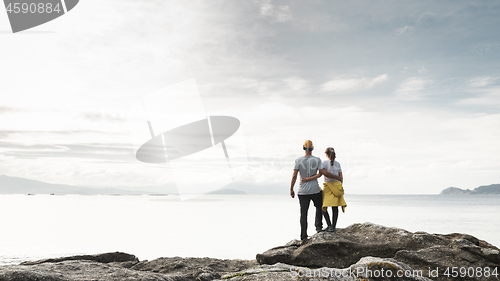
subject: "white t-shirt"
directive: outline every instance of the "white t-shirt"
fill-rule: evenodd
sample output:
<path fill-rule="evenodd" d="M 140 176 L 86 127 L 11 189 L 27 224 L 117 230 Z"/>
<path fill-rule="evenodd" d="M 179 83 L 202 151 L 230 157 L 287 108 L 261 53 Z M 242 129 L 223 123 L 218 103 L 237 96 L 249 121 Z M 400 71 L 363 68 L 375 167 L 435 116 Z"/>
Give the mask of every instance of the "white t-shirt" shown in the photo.
<path fill-rule="evenodd" d="M 331 164 L 331 160 L 325 160 L 324 162 L 323 160 L 323 165 L 327 171 L 333 174 L 334 175 L 339 176 L 339 173 L 343 171 L 342 170 L 340 164 L 340 163 L 335 160 L 333 166 Z M 325 176 L 323 176 L 325 182 L 330 182 L 337 181 L 339 180 L 329 178 Z"/>

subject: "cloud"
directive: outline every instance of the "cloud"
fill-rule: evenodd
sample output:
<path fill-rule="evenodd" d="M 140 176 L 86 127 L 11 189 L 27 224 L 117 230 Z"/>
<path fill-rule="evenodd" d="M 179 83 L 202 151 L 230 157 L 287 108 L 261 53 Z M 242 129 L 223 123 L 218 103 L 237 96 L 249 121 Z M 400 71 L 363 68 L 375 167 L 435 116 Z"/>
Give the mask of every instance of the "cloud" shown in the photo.
<path fill-rule="evenodd" d="M 472 53 L 479 55 L 484 55 L 490 53 L 496 52 L 499 48 L 500 50 L 500 43 L 482 42 L 483 43 L 479 43 L 472 47 Z"/>
<path fill-rule="evenodd" d="M 60 130 L 48 131 L 22 130 L 0 130 L 0 139 L 5 139 L 9 138 L 17 140 L 23 140 L 21 139 L 30 140 L 35 140 L 39 141 L 47 139 L 52 139 L 54 138 L 59 139 L 67 137 L 75 138 L 76 139 L 80 139 L 87 135 L 100 135 L 102 136 L 110 134 L 106 131 L 90 130 L 85 130 Z"/>
<path fill-rule="evenodd" d="M 495 83 L 499 78 L 499 77 L 484 76 L 482 77 L 476 77 L 472 79 L 469 81 L 469 85 L 473 87 L 482 87 L 490 85 Z"/>
<path fill-rule="evenodd" d="M 296 76 L 286 78 L 283 80 L 286 84 L 291 92 L 300 95 L 308 94 L 306 93 L 309 91 L 307 90 L 311 88 L 310 82 L 306 80 Z"/>
<path fill-rule="evenodd" d="M 480 95 L 474 97 L 463 99 L 457 102 L 457 104 L 461 105 L 472 106 L 500 106 L 500 87 L 491 87 L 484 90 L 482 90 Z M 477 82 L 480 85 L 484 85 L 482 84 L 486 82 L 479 80 L 481 81 Z"/>
<path fill-rule="evenodd" d="M 2 152 L 0 150 L 0 155 L 17 158 L 24 159 L 53 158 L 62 158 L 66 159 L 75 158 L 83 158 L 99 160 L 116 161 L 130 161 L 133 151 L 130 145 L 125 143 L 109 143 L 69 144 L 26 144 L 18 142 L 14 142 L 0 141 L 1 147 L 9 149 Z"/>
<path fill-rule="evenodd" d="M 3 114 L 9 112 L 17 111 L 17 109 L 10 107 L 8 107 L 0 106 L 0 114 Z"/>
<path fill-rule="evenodd" d="M 436 17 L 436 14 L 429 12 L 423 12 L 418 18 L 415 23 L 415 25 L 407 25 L 401 28 L 397 29 L 396 28 L 396 33 L 400 35 L 413 33 L 416 29 L 416 25 L 420 25 L 422 24 L 429 19 L 432 18 Z"/>
<path fill-rule="evenodd" d="M 485 106 L 489 107 L 494 106 L 500 106 L 500 86 L 495 85 L 500 78 L 500 77 L 488 76 L 481 76 L 472 78 L 468 81 L 469 89 L 469 97 L 460 100 L 455 103 L 459 105 L 470 106 Z"/>
<path fill-rule="evenodd" d="M 409 73 L 412 73 L 415 75 L 416 73 L 421 74 L 426 74 L 430 71 L 426 68 L 427 67 L 421 66 L 417 68 L 416 66 L 408 67 L 406 66 L 399 72 L 403 74 L 407 74 L 412 75 Z"/>
<path fill-rule="evenodd" d="M 304 96 L 312 93 L 315 89 L 310 81 L 298 76 L 290 76 L 284 78 L 264 79 L 242 78 L 238 78 L 232 79 L 230 84 L 231 90 L 230 92 L 237 92 L 244 96 L 250 97 L 254 97 L 256 94 L 260 96 L 273 97 L 298 96 Z"/>
<path fill-rule="evenodd" d="M 405 80 L 399 87 L 395 92 L 396 96 L 400 99 L 410 101 L 423 99 L 428 93 L 427 90 L 428 86 L 432 84 L 432 80 L 427 79 L 418 77 L 412 77 Z"/>
<path fill-rule="evenodd" d="M 94 122 L 126 122 L 127 118 L 118 115 L 118 114 L 105 113 L 99 112 L 88 112 L 83 114 L 83 117 L 88 120 Z"/>
<path fill-rule="evenodd" d="M 404 27 L 397 29 L 396 32 L 397 33 L 400 35 L 407 33 L 410 33 L 414 31 L 415 29 L 415 27 L 413 26 L 404 26 Z"/>
<path fill-rule="evenodd" d="M 383 82 L 388 79 L 388 74 L 383 74 L 373 78 L 350 78 L 352 79 L 337 78 L 327 82 L 322 85 L 320 91 L 323 92 L 347 92 L 356 90 L 367 89 L 374 87 L 375 85 Z"/>
<path fill-rule="evenodd" d="M 0 145 L 3 149 L 7 148 L 10 150 L 16 149 L 33 150 L 46 150 L 44 151 L 51 150 L 61 150 L 61 147 L 56 145 L 50 145 L 52 144 L 47 145 L 43 144 L 25 144 L 17 142 L 0 141 Z"/>
<path fill-rule="evenodd" d="M 436 17 L 436 14 L 431 12 L 425 12 L 421 14 L 418 19 L 417 22 L 420 23 L 424 22 L 429 19 Z"/>
<path fill-rule="evenodd" d="M 261 2 L 260 10 L 260 14 L 266 16 L 268 16 L 274 19 L 275 21 L 280 22 L 284 22 L 288 21 L 292 19 L 292 17 L 289 6 L 288 5 L 284 5 L 276 6 L 272 4 L 270 0 L 266 0 Z"/>
<path fill-rule="evenodd" d="M 428 69 L 423 66 L 422 66 L 418 69 L 418 73 L 421 74 L 426 74 L 428 71 Z"/>

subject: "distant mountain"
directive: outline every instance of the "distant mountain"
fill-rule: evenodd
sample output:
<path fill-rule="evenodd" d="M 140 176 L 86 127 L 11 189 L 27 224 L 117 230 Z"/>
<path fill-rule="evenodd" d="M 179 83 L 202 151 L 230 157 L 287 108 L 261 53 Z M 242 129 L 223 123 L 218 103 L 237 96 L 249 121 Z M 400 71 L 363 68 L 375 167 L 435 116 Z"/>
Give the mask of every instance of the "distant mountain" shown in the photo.
<path fill-rule="evenodd" d="M 112 195 L 117 194 L 121 195 L 134 194 L 177 194 L 178 192 L 175 185 L 153 186 L 146 186 L 134 188 L 122 186 L 118 186 L 113 188 L 103 187 L 90 187 L 59 184 L 54 184 L 23 178 L 0 175 L 0 194 L 80 194 L 84 195 L 97 194 Z M 279 184 L 261 184 L 237 182 L 233 182 L 222 187 L 220 189 L 209 193 L 212 194 L 288 194 L 289 187 L 289 183 Z"/>
<path fill-rule="evenodd" d="M 244 192 L 239 190 L 233 189 L 220 189 L 207 193 L 210 194 L 216 194 L 233 195 L 238 195 L 247 194 Z"/>
<path fill-rule="evenodd" d="M 478 194 L 500 194 L 500 184 L 490 184 L 492 185 L 484 186 L 480 186 L 474 189 L 475 190 L 466 189 L 462 189 L 454 187 L 450 187 L 443 190 L 440 194 L 443 195 L 450 195 L 465 194 L 469 194 L 473 195 Z"/>
<path fill-rule="evenodd" d="M 223 188 L 228 189 L 232 189 L 236 190 L 241 191 L 245 194 L 283 194 L 287 195 L 289 191 L 290 187 L 289 183 L 280 184 L 274 183 L 270 184 L 252 183 L 237 182 L 233 182 L 224 186 Z M 297 187 L 298 189 L 298 184 Z"/>
<path fill-rule="evenodd" d="M 0 175 L 0 194 L 80 194 L 84 195 L 97 194 L 101 194 L 105 195 L 116 194 L 124 195 L 129 194 L 145 194 L 156 193 L 154 192 L 148 192 L 144 190 L 140 191 L 136 190 L 129 190 L 113 188 L 94 188 L 77 186 L 58 184 L 52 184 L 39 181 L 15 177 L 11 177 L 4 175 Z"/>
<path fill-rule="evenodd" d="M 441 191 L 440 195 L 449 195 L 466 194 L 470 194 L 471 190 L 468 189 L 466 190 L 455 187 L 450 187 Z"/>

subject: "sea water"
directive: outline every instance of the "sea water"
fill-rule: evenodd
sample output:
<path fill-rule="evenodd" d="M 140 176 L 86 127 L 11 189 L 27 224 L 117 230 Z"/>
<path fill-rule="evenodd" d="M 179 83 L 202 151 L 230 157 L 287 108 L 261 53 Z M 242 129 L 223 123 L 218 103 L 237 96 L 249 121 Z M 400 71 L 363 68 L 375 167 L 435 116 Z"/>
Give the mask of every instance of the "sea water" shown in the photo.
<path fill-rule="evenodd" d="M 204 195 L 188 201 L 180 201 L 177 196 L 120 196 L 50 195 L 0 195 L 0 264 L 10 264 L 22 261 L 81 254 L 94 254 L 117 251 L 132 253 L 142 260 L 150 260 L 160 257 L 209 257 L 227 259 L 254 259 L 255 255 L 273 247 L 283 245 L 293 239 L 298 239 L 300 234 L 298 199 L 285 195 Z M 430 195 L 352 195 L 346 194 L 345 199 L 348 205 L 345 213 L 339 213 L 338 227 L 342 228 L 354 223 L 370 222 L 386 226 L 402 228 L 413 232 L 420 231 L 445 234 L 454 232 L 471 234 L 496 246 L 500 246 L 500 195 L 470 195 L 452 196 Z M 314 234 L 314 208 L 311 203 L 308 234 Z"/>

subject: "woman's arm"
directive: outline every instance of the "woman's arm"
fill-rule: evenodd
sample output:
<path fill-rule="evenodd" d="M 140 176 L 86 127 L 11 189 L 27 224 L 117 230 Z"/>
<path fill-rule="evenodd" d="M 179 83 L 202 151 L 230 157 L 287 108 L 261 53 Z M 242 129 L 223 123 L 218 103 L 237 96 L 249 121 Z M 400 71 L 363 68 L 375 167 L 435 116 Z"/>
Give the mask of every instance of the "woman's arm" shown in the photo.
<path fill-rule="evenodd" d="M 316 179 L 321 177 L 322 175 L 323 174 L 319 173 L 315 175 L 307 178 L 304 178 L 300 181 L 303 183 Z"/>
<path fill-rule="evenodd" d="M 343 176 L 342 172 L 339 172 L 339 177 L 340 177 L 339 181 L 343 184 Z"/>

